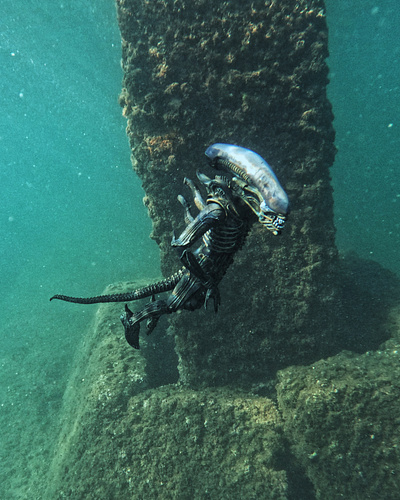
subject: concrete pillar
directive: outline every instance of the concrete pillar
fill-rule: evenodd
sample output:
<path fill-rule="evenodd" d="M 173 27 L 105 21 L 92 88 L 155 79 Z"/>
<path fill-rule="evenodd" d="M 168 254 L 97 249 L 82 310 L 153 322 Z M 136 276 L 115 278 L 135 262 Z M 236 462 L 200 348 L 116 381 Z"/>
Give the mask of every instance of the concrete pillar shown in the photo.
<path fill-rule="evenodd" d="M 184 176 L 194 179 L 196 168 L 209 173 L 204 156 L 205 147 L 215 142 L 234 143 L 255 150 L 271 164 L 290 198 L 292 211 L 283 235 L 276 238 L 259 225 L 254 227 L 246 245 L 237 256 L 220 287 L 222 298 L 221 312 L 185 312 L 170 320 L 175 333 L 181 380 L 193 386 L 216 384 L 260 382 L 287 364 L 307 362 L 334 351 L 339 328 L 337 290 L 334 276 L 337 254 L 334 241 L 333 202 L 329 172 L 335 153 L 331 106 L 327 98 L 328 69 L 325 60 L 327 56 L 327 30 L 323 1 L 257 1 L 156 0 L 151 2 L 118 0 L 118 16 L 123 42 L 124 87 L 119 99 L 126 119 L 134 169 L 142 180 L 146 195 L 145 201 L 153 222 L 153 238 L 160 244 L 163 273 L 167 275 L 181 266 L 170 246 L 172 230 L 183 229 L 182 208 L 176 199 L 177 194 L 185 192 L 182 183 Z"/>

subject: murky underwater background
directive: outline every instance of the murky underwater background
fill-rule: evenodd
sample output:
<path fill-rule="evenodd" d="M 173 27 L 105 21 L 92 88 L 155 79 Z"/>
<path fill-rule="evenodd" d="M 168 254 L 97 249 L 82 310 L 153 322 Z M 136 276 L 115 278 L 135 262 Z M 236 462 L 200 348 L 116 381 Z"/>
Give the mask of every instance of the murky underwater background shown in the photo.
<path fill-rule="evenodd" d="M 400 14 L 397 1 L 391 0 L 357 2 L 353 0 L 326 0 L 329 31 L 329 44 L 331 56 L 328 61 L 331 73 L 331 82 L 328 88 L 328 94 L 333 105 L 335 117 L 336 143 L 338 151 L 332 173 L 335 196 L 335 209 L 338 247 L 343 251 L 354 250 L 362 257 L 369 258 L 400 274 L 399 250 L 400 246 L 400 28 Z"/>
<path fill-rule="evenodd" d="M 0 134 L 0 185 L 2 189 L 0 219 L 1 286 L 0 387 L 0 498 L 40 498 L 40 480 L 50 455 L 52 441 L 57 434 L 58 412 L 75 351 L 91 322 L 96 306 L 70 306 L 47 302 L 51 294 L 91 295 L 101 293 L 107 284 L 122 280 L 153 278 L 159 275 L 158 248 L 149 238 L 151 224 L 142 203 L 143 191 L 130 166 L 130 151 L 117 98 L 121 87 L 120 50 L 119 34 L 112 0 L 70 1 L 26 0 L 18 6 L 10 0 L 1 0 L 2 12 L 0 36 L 1 93 Z M 338 246 L 343 251 L 352 250 L 400 274 L 398 251 L 400 244 L 400 129 L 399 116 L 400 60 L 399 14 L 395 0 L 376 2 L 339 1 L 329 0 L 326 5 L 330 30 L 330 51 L 331 84 L 328 90 L 334 108 L 338 153 L 332 172 L 334 188 Z"/>

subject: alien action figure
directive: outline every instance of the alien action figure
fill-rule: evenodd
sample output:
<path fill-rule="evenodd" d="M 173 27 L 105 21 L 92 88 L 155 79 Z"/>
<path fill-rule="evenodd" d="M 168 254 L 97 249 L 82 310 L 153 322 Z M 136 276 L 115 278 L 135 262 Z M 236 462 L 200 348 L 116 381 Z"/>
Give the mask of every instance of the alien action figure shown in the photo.
<path fill-rule="evenodd" d="M 183 267 L 173 275 L 154 284 L 126 293 L 104 295 L 88 298 L 81 298 L 55 294 L 50 300 L 57 299 L 69 302 L 84 304 L 111 302 L 128 302 L 151 296 L 151 300 L 141 311 L 133 312 L 125 304 L 125 310 L 121 317 L 127 342 L 134 348 L 139 349 L 139 337 L 140 323 L 146 319 L 147 335 L 152 332 L 161 316 L 183 309 L 192 311 L 208 304 L 211 299 L 216 313 L 220 303 L 219 284 L 233 260 L 235 254 L 243 245 L 253 223 L 257 220 L 276 236 L 280 233 L 285 224 L 289 209 L 288 198 L 271 168 L 263 158 L 253 151 L 238 146 L 218 143 L 207 148 L 205 153 L 212 168 L 228 175 L 216 175 L 212 179 L 197 171 L 197 178 L 205 188 L 208 197 L 204 200 L 202 194 L 191 180 L 185 178 L 184 182 L 190 189 L 199 212 L 196 217 L 192 217 L 189 204 L 181 194 L 177 197 L 184 209 L 186 227 L 179 237 L 173 235 L 171 246 L 178 250 Z M 166 298 L 155 300 L 155 296 L 164 292 L 169 292 Z"/>

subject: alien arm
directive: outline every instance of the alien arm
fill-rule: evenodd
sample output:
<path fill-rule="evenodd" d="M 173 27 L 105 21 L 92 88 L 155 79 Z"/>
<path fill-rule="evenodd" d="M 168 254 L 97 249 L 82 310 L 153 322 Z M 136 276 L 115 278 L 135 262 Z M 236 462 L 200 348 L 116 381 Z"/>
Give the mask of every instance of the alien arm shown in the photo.
<path fill-rule="evenodd" d="M 171 246 L 176 248 L 179 247 L 186 248 L 190 246 L 195 242 L 212 227 L 215 227 L 225 220 L 226 215 L 224 210 L 218 203 L 210 203 L 191 221 L 177 239 L 174 234 L 171 242 Z"/>

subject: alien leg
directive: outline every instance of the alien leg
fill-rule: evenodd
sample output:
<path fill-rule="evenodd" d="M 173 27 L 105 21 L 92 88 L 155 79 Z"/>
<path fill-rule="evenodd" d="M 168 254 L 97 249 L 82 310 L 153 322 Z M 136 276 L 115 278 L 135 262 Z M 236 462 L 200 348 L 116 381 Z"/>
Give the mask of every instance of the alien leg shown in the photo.
<path fill-rule="evenodd" d="M 193 276 L 198 279 L 206 290 L 206 293 L 204 301 L 204 307 L 206 310 L 210 299 L 213 299 L 214 305 L 214 311 L 217 312 L 221 301 L 218 285 L 212 278 L 211 272 L 213 267 L 213 264 L 207 256 L 192 252 L 184 248 L 179 258 L 187 270 L 188 269 Z"/>
<path fill-rule="evenodd" d="M 136 349 L 139 349 L 139 343 L 140 323 L 147 318 L 147 334 L 151 333 L 155 327 L 159 319 L 163 314 L 167 314 L 173 312 L 168 306 L 165 300 L 157 300 L 149 303 L 141 310 L 135 313 L 130 310 L 126 304 L 125 307 L 125 311 L 120 317 L 120 318 L 125 330 L 125 336 L 128 343 Z"/>
<path fill-rule="evenodd" d="M 189 273 L 184 275 L 171 292 L 166 300 L 160 300 L 152 301 L 146 305 L 143 309 L 137 312 L 132 312 L 125 304 L 125 311 L 120 318 L 125 330 L 125 336 L 128 343 L 136 349 L 139 349 L 139 343 L 140 323 L 147 319 L 147 333 L 150 334 L 155 327 L 160 317 L 164 314 L 170 314 L 180 309 L 194 310 L 200 308 L 204 301 L 205 290 L 200 281 Z"/>

